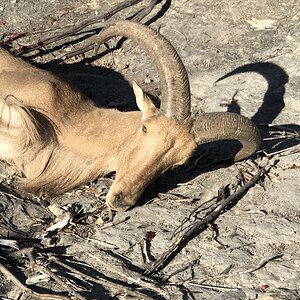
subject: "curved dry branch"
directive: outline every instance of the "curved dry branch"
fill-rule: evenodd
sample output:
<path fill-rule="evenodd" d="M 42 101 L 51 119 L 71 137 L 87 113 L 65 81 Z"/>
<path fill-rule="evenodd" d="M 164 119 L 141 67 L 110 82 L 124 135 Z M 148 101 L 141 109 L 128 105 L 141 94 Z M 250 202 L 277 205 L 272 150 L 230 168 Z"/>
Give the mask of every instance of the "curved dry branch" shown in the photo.
<path fill-rule="evenodd" d="M 54 300 L 71 300 L 69 299 L 71 298 L 60 295 L 50 294 L 43 294 L 35 292 L 29 288 L 27 287 L 18 280 L 4 265 L 0 263 L 0 271 L 5 277 L 16 285 L 16 287 L 18 287 L 20 291 L 21 292 L 30 296 L 32 296 L 37 299 Z"/>
<path fill-rule="evenodd" d="M 61 56 L 58 60 L 66 60 L 75 56 L 81 55 L 85 53 L 94 49 L 95 48 L 95 44 L 96 43 L 92 42 L 79 49 L 77 49 Z M 152 0 L 149 5 L 145 7 L 136 14 L 131 20 L 134 21 L 140 21 L 148 15 L 150 14 L 153 9 L 161 0 Z M 98 23 L 99 28 L 103 27 L 102 28 L 109 25 L 109 22 L 108 22 L 103 21 Z"/>
<path fill-rule="evenodd" d="M 256 173 L 251 180 L 250 180 L 243 186 L 223 201 L 210 213 L 206 215 L 202 220 L 196 221 L 193 225 L 186 229 L 184 233 L 177 237 L 176 241 L 159 257 L 155 263 L 151 265 L 145 270 L 145 274 L 148 275 L 154 274 L 165 266 L 171 258 L 172 256 L 176 255 L 176 251 L 182 247 L 191 239 L 202 229 L 205 229 L 208 225 L 212 223 L 221 215 L 223 211 L 235 201 L 241 197 L 254 185 L 258 182 L 261 177 L 265 172 L 265 169 L 259 167 Z"/>
<path fill-rule="evenodd" d="M 143 0 L 131 0 L 129 1 L 124 1 L 116 6 L 110 11 L 81 22 L 71 28 L 40 41 L 28 47 L 24 47 L 17 51 L 15 51 L 15 55 L 19 55 L 31 52 L 40 48 L 59 41 L 67 37 L 69 37 L 79 33 L 81 31 L 87 27 L 96 23 L 100 23 L 103 27 L 106 21 L 117 13 L 129 7 L 138 4 Z"/>

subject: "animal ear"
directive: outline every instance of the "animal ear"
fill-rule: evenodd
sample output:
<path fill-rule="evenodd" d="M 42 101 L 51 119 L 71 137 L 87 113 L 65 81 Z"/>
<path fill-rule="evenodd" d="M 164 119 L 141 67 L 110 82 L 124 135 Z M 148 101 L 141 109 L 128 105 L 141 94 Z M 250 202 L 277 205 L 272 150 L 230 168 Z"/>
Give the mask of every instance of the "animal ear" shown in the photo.
<path fill-rule="evenodd" d="M 156 113 L 157 111 L 157 109 L 151 100 L 138 85 L 134 80 L 132 83 L 132 85 L 136 99 L 136 102 L 138 107 L 141 111 L 143 113 L 143 117 L 148 117 Z"/>

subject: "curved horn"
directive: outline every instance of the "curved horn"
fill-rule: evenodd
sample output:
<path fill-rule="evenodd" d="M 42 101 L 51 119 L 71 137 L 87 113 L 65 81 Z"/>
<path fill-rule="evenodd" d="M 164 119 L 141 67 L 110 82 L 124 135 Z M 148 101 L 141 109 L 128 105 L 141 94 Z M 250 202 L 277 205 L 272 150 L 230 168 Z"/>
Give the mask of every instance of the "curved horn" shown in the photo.
<path fill-rule="evenodd" d="M 253 154 L 259 147 L 261 140 L 260 132 L 256 126 L 247 118 L 234 113 L 226 112 L 216 112 L 214 113 L 205 113 L 196 117 L 194 121 L 191 133 L 193 134 L 198 145 L 220 140 L 238 140 L 242 145 L 242 149 L 235 155 L 234 160 L 235 161 L 241 160 Z"/>
<path fill-rule="evenodd" d="M 168 117 L 172 117 L 181 122 L 185 121 L 190 115 L 190 89 L 188 77 L 186 70 L 177 52 L 167 39 L 152 29 L 140 23 L 126 20 L 127 21 L 119 21 L 102 30 L 99 34 L 97 44 L 95 48 L 96 52 L 98 52 L 100 45 L 113 37 L 119 36 L 123 36 L 132 40 L 135 42 L 145 50 L 153 60 L 157 69 L 160 78 L 162 91 L 160 108 L 163 114 Z"/>

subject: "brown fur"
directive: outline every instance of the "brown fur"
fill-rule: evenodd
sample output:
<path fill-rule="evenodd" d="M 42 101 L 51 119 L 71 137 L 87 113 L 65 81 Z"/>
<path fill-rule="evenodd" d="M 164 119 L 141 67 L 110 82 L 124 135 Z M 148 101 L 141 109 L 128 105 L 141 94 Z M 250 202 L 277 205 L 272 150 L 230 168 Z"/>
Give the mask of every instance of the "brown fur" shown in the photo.
<path fill-rule="evenodd" d="M 22 173 L 21 186 L 24 190 L 40 194 L 55 195 L 66 191 L 95 178 L 100 175 L 113 171 L 117 172 L 116 179 L 107 196 L 107 204 L 112 208 L 118 210 L 124 210 L 133 205 L 146 186 L 167 169 L 185 162 L 197 146 L 190 132 L 192 124 L 188 121 L 184 124 L 180 124 L 176 121 L 161 114 L 139 87 L 134 83 L 134 89 L 138 105 L 142 112 L 134 112 L 122 113 L 116 110 L 98 108 L 84 95 L 75 88 L 51 73 L 35 68 L 0 49 L 0 106 L 1 110 L 0 129 L 0 159 L 6 160 L 13 165 Z M 143 126 L 147 126 L 147 133 L 143 132 Z"/>

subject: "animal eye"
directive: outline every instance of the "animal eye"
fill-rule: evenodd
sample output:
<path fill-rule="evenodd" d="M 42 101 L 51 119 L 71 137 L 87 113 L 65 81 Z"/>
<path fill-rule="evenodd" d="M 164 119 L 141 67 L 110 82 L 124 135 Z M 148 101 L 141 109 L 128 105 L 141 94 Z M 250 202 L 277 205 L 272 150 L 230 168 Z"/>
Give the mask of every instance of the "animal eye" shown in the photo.
<path fill-rule="evenodd" d="M 142 131 L 145 133 L 147 133 L 147 127 L 143 125 L 142 127 Z"/>

